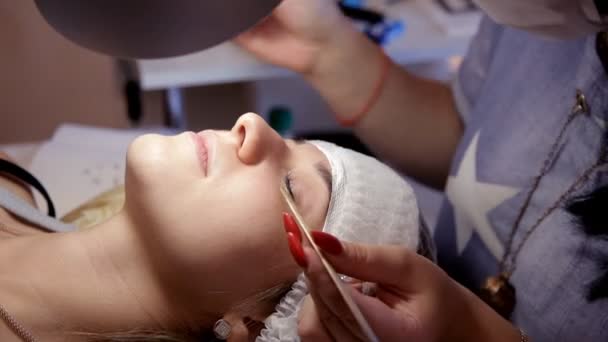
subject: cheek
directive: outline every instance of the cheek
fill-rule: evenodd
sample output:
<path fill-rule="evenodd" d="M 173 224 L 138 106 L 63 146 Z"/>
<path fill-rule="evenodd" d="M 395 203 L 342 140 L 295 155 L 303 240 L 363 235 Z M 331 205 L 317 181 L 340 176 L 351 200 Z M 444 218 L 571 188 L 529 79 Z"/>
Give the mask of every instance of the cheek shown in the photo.
<path fill-rule="evenodd" d="M 243 298 L 282 283 L 293 281 L 298 273 L 298 269 L 290 254 L 282 224 L 280 202 L 279 197 L 268 194 L 260 194 L 256 203 L 235 199 L 236 192 L 224 191 L 216 197 L 216 202 L 203 206 L 204 210 L 196 210 L 197 214 L 193 215 L 192 210 L 183 212 L 179 224 L 161 231 L 163 237 L 159 239 L 163 245 L 158 249 L 163 251 L 165 261 L 169 261 L 172 269 L 177 270 L 179 275 L 188 275 L 190 282 L 203 282 L 208 286 L 237 294 L 243 294 Z M 217 275 L 214 279 L 191 279 L 191 275 L 204 268 Z"/>
<path fill-rule="evenodd" d="M 213 281 L 222 281 L 217 287 L 236 286 L 246 283 L 251 287 L 261 288 L 273 286 L 281 282 L 291 280 L 298 271 L 289 254 L 281 216 L 285 206 L 279 192 L 280 177 L 274 168 L 255 168 L 243 172 L 236 170 L 220 178 L 203 182 L 190 180 L 180 181 L 170 178 L 162 178 L 160 182 L 156 181 L 158 169 L 154 171 L 155 177 L 137 174 L 127 186 L 127 210 L 138 219 L 142 235 L 157 257 L 157 261 L 181 274 L 193 274 L 204 265 L 208 268 L 210 263 L 218 267 L 217 272 L 224 275 Z M 150 159 L 138 159 L 137 167 L 143 167 Z M 130 191 L 136 191 L 129 199 Z M 241 292 L 246 289 L 235 288 Z"/>
<path fill-rule="evenodd" d="M 213 221 L 213 225 L 219 233 L 232 235 L 234 241 L 252 245 L 258 247 L 269 242 L 276 242 L 277 237 L 282 233 L 281 216 L 284 206 L 278 191 L 266 184 L 275 182 L 267 182 L 261 183 L 258 177 L 258 182 L 250 180 L 229 186 L 220 191 L 208 211 Z"/>
<path fill-rule="evenodd" d="M 276 271 L 279 275 L 292 274 L 292 268 L 294 264 L 289 255 L 286 238 L 282 224 L 282 213 L 285 209 L 283 202 L 278 191 L 264 184 L 276 183 L 275 181 L 261 182 L 262 178 L 257 178 L 257 182 L 250 180 L 255 178 L 250 178 L 245 182 L 240 181 L 228 184 L 221 188 L 214 188 L 214 195 L 212 200 L 205 199 L 196 210 L 202 216 L 197 225 L 191 226 L 188 232 L 183 232 L 183 236 L 191 235 L 183 242 L 189 244 L 193 241 L 198 241 L 206 246 L 210 246 L 217 260 L 223 260 L 223 265 L 229 259 L 235 263 L 228 269 L 233 269 L 235 277 L 243 276 L 254 277 L 267 275 L 269 280 L 276 279 L 270 274 Z M 200 244 L 197 250 L 193 245 L 190 250 L 196 251 L 200 249 Z M 203 235 L 205 241 L 200 241 Z"/>
<path fill-rule="evenodd" d="M 211 246 L 220 253 L 238 253 L 246 259 L 249 254 L 262 252 L 266 249 L 276 249 L 276 245 L 282 245 L 284 235 L 281 216 L 284 206 L 277 189 L 271 189 L 269 185 L 277 182 L 269 178 L 250 176 L 226 177 L 219 182 L 202 183 L 198 182 L 188 182 L 185 187 L 175 183 L 166 189 L 162 187 L 153 191 L 146 190 L 147 196 L 137 196 L 147 198 L 144 208 L 138 214 L 145 223 L 146 230 L 155 229 L 156 238 L 164 243 L 163 249 L 171 249 L 173 255 L 196 261 L 202 246 Z M 145 200 L 139 199 L 139 203 Z"/>
<path fill-rule="evenodd" d="M 260 219 L 244 227 L 237 227 L 225 237 L 225 247 L 229 254 L 229 258 L 234 261 L 232 276 L 236 284 L 242 284 L 247 286 L 242 290 L 249 288 L 266 289 L 281 283 L 294 280 L 298 273 L 298 268 L 290 254 L 284 230 L 281 221 L 280 211 L 278 211 L 268 219 Z"/>

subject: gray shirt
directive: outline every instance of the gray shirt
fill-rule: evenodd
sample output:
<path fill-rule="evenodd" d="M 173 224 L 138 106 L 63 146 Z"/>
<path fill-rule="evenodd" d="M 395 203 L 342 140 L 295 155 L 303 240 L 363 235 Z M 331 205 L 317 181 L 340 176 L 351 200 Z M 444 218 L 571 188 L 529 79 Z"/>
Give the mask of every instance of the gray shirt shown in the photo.
<path fill-rule="evenodd" d="M 600 147 L 605 141 L 608 112 L 608 79 L 596 52 L 594 35 L 582 39 L 566 41 L 547 40 L 515 29 L 503 27 L 485 18 L 453 85 L 457 105 L 466 126 L 465 133 L 456 152 L 446 190 L 446 198 L 435 233 L 440 265 L 456 279 L 472 289 L 478 289 L 487 277 L 497 274 L 499 261 L 505 252 L 507 241 L 514 223 L 532 183 L 575 103 L 576 88 L 582 90 L 591 108 L 591 115 L 579 116 L 567 129 L 557 160 L 534 194 L 515 238 L 517 244 L 525 233 L 598 158 Z M 529 333 L 533 341 L 608 341 L 608 298 L 590 302 L 586 298 L 590 282 L 602 275 L 602 262 L 608 261 L 608 240 L 585 235 L 573 222 L 573 218 L 561 206 L 546 217 L 526 242 L 517 259 L 517 267 L 512 279 L 517 291 L 517 304 L 512 318 L 515 324 Z M 608 183 L 606 170 L 594 174 L 571 196 L 583 194 L 600 185 Z"/>

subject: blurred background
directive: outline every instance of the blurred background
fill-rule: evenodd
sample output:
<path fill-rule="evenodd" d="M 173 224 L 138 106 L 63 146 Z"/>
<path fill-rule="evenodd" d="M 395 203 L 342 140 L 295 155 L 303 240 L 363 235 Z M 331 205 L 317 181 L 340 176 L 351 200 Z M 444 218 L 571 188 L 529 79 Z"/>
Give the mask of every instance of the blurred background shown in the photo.
<path fill-rule="evenodd" d="M 32 0 L 0 0 L 0 143 L 26 142 L 48 139 L 61 123 L 70 122 L 103 127 L 122 128 L 163 125 L 168 123 L 168 90 L 176 91 L 184 118 L 178 124 L 194 130 L 211 127 L 218 128 L 230 127 L 236 117 L 244 112 L 255 111 L 266 114 L 275 106 L 286 106 L 292 110 L 300 129 L 326 129 L 334 127 L 326 108 L 314 92 L 298 78 L 263 67 L 243 56 L 229 57 L 241 53 L 237 48 L 224 46 L 216 50 L 168 62 L 156 61 L 140 64 L 131 61 L 127 68 L 116 60 L 81 48 L 68 41 L 52 30 L 41 17 Z M 442 43 L 446 51 L 434 54 L 416 50 L 416 42 L 409 48 L 411 56 L 399 56 L 409 68 L 440 78 L 450 79 L 450 67 L 445 64 L 449 57 L 463 53 L 471 32 L 454 35 L 451 44 L 446 38 Z M 128 102 L 125 90 L 127 80 L 140 78 L 139 74 L 145 79 L 140 99 L 141 107 L 137 122 L 128 118 L 128 106 L 138 106 Z M 406 45 L 411 31 L 420 31 L 413 23 L 405 22 L 406 30 L 396 39 Z M 386 1 L 389 15 L 391 6 L 408 11 L 414 0 L 407 1 Z M 429 22 L 434 20 L 429 15 L 427 24 L 422 26 L 435 31 L 426 32 L 431 38 L 442 28 Z M 227 57 L 233 61 L 216 69 L 212 63 Z M 382 7 L 382 1 L 368 1 L 368 7 Z M 139 102 L 131 90 L 131 101 Z M 241 64 L 248 70 L 237 70 Z M 353 3 L 365 3 L 362 1 L 349 1 Z"/>
<path fill-rule="evenodd" d="M 350 133 L 338 127 L 324 102 L 302 79 L 285 71 L 261 63 L 230 42 L 200 53 L 166 60 L 122 61 L 86 50 L 68 41 L 50 28 L 40 15 L 32 0 L 0 0 L 0 150 L 5 150 L 19 162 L 33 171 L 55 196 L 79 175 L 88 182 L 91 188 L 76 199 L 65 198 L 64 214 L 78 202 L 120 182 L 125 147 L 132 137 L 143 131 L 229 129 L 241 114 L 252 111 L 268 118 L 278 113 L 279 123 L 291 135 L 323 134 L 325 138 Z M 346 0 L 341 3 L 355 10 L 349 12 L 354 24 L 384 48 L 392 59 L 414 73 L 448 82 L 453 76 L 479 23 L 480 15 L 469 0 Z M 85 148 L 79 142 L 93 136 Z M 73 175 L 66 171 L 66 165 L 75 170 Z"/>

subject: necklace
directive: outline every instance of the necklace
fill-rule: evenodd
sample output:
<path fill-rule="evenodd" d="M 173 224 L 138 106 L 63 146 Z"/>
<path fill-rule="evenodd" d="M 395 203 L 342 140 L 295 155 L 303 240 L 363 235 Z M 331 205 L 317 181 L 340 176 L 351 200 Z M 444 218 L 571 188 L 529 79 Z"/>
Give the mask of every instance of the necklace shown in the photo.
<path fill-rule="evenodd" d="M 8 313 L 4 307 L 0 303 L 0 316 L 11 330 L 19 337 L 25 342 L 36 342 L 37 340 L 19 323 Z"/>
<path fill-rule="evenodd" d="M 35 342 L 37 341 L 30 332 L 29 332 L 18 322 L 9 314 L 2 304 L 0 304 L 0 317 L 13 332 L 20 338 L 25 342 Z M 6 226 L 0 222 L 0 229 L 6 229 Z"/>
<path fill-rule="evenodd" d="M 506 249 L 499 266 L 499 274 L 487 278 L 479 293 L 480 298 L 505 318 L 509 319 L 512 314 L 516 304 L 516 289 L 509 280 L 515 271 L 517 258 L 529 238 L 547 217 L 562 205 L 562 203 L 583 185 L 596 171 L 605 166 L 608 161 L 608 147 L 603 144 L 599 157 L 595 163 L 584 171 L 551 206 L 547 208 L 539 218 L 524 233 L 518 245 L 514 244 L 515 237 L 520 228 L 521 222 L 526 213 L 532 198 L 545 175 L 547 175 L 558 158 L 564 133 L 573 121 L 582 114 L 590 114 L 590 110 L 584 95 L 581 91 L 577 90 L 575 105 L 559 133 L 531 186 L 530 190 L 527 194 L 509 235 Z"/>

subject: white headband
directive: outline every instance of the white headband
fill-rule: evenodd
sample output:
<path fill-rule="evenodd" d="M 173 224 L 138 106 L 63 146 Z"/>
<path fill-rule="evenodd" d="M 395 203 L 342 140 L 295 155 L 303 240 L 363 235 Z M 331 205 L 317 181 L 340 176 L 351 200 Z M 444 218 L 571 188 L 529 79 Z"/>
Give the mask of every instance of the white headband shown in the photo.
<path fill-rule="evenodd" d="M 332 192 L 327 215 L 323 230 L 334 235 L 343 240 L 373 244 L 395 244 L 402 245 L 412 250 L 416 250 L 419 244 L 420 228 L 418 207 L 412 188 L 395 171 L 373 158 L 326 142 L 312 141 L 311 143 L 324 153 L 331 165 L 332 179 Z M 281 341 L 300 341 L 297 332 L 297 319 L 302 300 L 308 293 L 304 275 L 301 274 L 290 291 L 276 307 L 276 312 L 267 318 L 265 322 L 266 328 L 262 330 L 256 342 Z"/>

